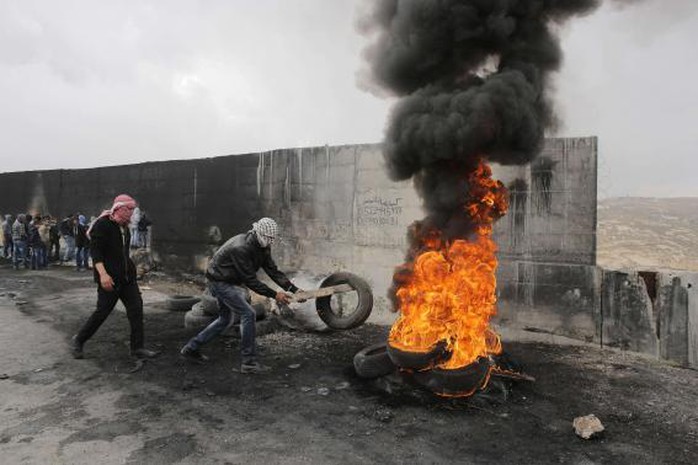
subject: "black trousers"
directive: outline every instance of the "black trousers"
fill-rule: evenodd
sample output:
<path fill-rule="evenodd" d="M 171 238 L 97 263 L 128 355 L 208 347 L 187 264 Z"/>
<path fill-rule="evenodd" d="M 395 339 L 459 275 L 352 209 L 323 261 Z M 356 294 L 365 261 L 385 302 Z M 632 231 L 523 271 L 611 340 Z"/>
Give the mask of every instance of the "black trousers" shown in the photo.
<path fill-rule="evenodd" d="M 120 284 L 111 292 L 106 291 L 99 285 L 98 290 L 97 309 L 88 319 L 77 334 L 77 342 L 83 344 L 90 339 L 107 318 L 114 308 L 118 300 L 121 300 L 125 307 L 130 326 L 130 342 L 131 350 L 143 349 L 144 341 L 143 314 L 143 303 L 140 291 L 136 282 Z"/>

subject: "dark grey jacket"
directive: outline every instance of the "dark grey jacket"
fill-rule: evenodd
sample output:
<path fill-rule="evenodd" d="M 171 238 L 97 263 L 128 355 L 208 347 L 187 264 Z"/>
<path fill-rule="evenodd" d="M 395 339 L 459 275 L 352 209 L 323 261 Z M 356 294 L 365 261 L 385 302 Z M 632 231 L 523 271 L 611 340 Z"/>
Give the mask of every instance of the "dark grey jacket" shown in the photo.
<path fill-rule="evenodd" d="M 257 293 L 271 298 L 275 297 L 276 292 L 259 280 L 255 275 L 261 267 L 273 281 L 286 291 L 295 293 L 298 289 L 288 278 L 285 274 L 278 269 L 272 258 L 270 248 L 262 248 L 258 243 L 253 233 L 249 232 L 235 236 L 225 242 L 215 254 L 210 262 L 206 271 L 206 277 L 213 281 L 221 281 L 236 285 L 243 285 Z"/>

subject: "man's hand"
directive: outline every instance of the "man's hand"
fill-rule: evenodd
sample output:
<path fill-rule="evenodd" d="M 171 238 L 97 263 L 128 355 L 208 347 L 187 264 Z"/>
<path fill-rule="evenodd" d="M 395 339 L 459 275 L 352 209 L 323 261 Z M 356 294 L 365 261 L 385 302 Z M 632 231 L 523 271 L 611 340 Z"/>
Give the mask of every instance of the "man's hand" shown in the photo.
<path fill-rule="evenodd" d="M 276 294 L 275 299 L 279 304 L 283 304 L 288 305 L 290 302 L 290 295 L 287 293 L 282 291 L 278 291 Z"/>
<path fill-rule="evenodd" d="M 103 263 L 99 262 L 94 264 L 95 268 L 98 272 L 100 280 L 100 285 L 105 291 L 109 292 L 113 291 L 114 287 L 114 282 L 109 274 L 107 273 Z"/>
<path fill-rule="evenodd" d="M 105 273 L 100 275 L 100 286 L 105 290 L 109 292 L 113 291 L 114 287 L 114 283 L 110 275 L 105 272 Z"/>

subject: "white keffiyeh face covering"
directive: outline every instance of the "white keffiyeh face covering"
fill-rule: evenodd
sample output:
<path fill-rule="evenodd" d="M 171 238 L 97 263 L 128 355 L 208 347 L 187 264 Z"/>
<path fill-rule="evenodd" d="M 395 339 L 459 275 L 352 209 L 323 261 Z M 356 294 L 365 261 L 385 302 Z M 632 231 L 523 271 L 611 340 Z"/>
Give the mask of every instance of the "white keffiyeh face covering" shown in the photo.
<path fill-rule="evenodd" d="M 265 217 L 261 219 L 253 224 L 253 230 L 256 236 L 257 240 L 261 247 L 266 248 L 273 244 L 277 235 L 278 228 L 276 223 L 273 219 Z"/>

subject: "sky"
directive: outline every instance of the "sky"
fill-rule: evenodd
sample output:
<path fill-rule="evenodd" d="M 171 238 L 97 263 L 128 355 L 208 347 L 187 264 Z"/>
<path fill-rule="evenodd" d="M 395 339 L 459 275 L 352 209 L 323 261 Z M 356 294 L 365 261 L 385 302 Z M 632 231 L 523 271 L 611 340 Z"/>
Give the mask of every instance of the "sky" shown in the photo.
<path fill-rule="evenodd" d="M 392 101 L 366 92 L 357 85 L 357 76 L 364 64 L 361 54 L 367 40 L 355 31 L 356 12 L 363 0 L 120 0 L 0 0 L 0 171 L 76 168 L 235 154 L 294 147 L 380 142 Z M 605 5 L 590 16 L 574 19 L 559 31 L 565 56 L 563 67 L 554 77 L 554 95 L 561 124 L 550 136 L 599 136 L 599 196 L 698 196 L 698 132 L 693 128 L 698 120 L 698 2 L 694 0 L 627 0 Z"/>

